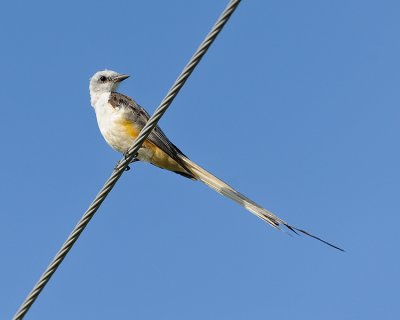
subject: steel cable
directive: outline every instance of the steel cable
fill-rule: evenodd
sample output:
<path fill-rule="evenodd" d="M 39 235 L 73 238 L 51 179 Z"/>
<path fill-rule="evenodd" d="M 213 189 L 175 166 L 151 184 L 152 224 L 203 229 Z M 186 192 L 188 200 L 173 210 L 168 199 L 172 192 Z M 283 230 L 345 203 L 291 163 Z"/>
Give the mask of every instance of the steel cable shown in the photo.
<path fill-rule="evenodd" d="M 15 315 L 13 319 L 18 320 L 22 319 L 26 314 L 41 292 L 70 250 L 100 206 L 119 179 L 129 164 L 134 158 L 143 143 L 170 105 L 208 49 L 216 38 L 239 4 L 241 0 L 231 0 L 209 33 L 201 44 L 171 88 L 156 110 L 142 130 L 132 146 L 122 160 L 120 160 L 111 175 L 88 208 L 63 245 L 24 301 Z"/>

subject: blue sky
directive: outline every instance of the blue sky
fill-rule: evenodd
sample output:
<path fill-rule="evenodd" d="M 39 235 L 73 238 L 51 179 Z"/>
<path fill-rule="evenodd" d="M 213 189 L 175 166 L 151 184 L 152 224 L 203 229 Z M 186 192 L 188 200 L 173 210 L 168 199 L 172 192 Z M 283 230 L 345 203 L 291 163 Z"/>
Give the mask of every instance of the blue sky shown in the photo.
<path fill-rule="evenodd" d="M 398 319 L 399 310 L 399 165 L 400 3 L 396 1 L 258 1 L 243 2 L 159 124 L 173 141 L 189 157 L 292 224 L 316 234 L 348 250 L 344 254 L 307 237 L 288 236 L 273 229 L 231 201 L 223 198 L 205 186 L 141 162 L 125 173 L 31 309 L 26 319 L 315 319 Z M 132 96 L 152 113 L 228 1 L 170 1 L 67 1 L 7 1 L 0 12 L 1 63 L 0 89 L 0 133 L 2 137 L 0 222 L 0 319 L 10 319 L 110 174 L 120 156 L 109 148 L 99 133 L 88 95 L 88 78 L 96 71 L 107 68 L 132 75 L 119 90 Z"/>

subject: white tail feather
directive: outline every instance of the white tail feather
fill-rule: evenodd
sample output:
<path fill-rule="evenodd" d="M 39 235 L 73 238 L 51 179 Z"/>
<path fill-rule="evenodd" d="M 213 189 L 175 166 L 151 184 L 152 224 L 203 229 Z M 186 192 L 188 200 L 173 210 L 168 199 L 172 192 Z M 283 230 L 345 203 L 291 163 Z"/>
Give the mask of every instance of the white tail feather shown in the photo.
<path fill-rule="evenodd" d="M 193 174 L 195 178 L 201 181 L 219 193 L 231 199 L 242 206 L 250 212 L 268 223 L 275 228 L 280 229 L 280 225 L 283 225 L 295 233 L 299 232 L 318 240 L 328 245 L 341 251 L 345 251 L 344 250 L 318 237 L 313 235 L 306 231 L 292 226 L 269 211 L 237 191 L 230 186 L 183 155 L 179 155 L 186 169 L 187 169 Z"/>
<path fill-rule="evenodd" d="M 287 225 L 287 223 L 253 201 L 240 193 L 230 186 L 186 157 L 180 156 L 185 165 L 193 174 L 196 178 L 204 183 L 219 193 L 231 199 L 242 206 L 255 215 L 268 223 L 274 227 L 279 229 L 279 225 L 282 224 Z"/>

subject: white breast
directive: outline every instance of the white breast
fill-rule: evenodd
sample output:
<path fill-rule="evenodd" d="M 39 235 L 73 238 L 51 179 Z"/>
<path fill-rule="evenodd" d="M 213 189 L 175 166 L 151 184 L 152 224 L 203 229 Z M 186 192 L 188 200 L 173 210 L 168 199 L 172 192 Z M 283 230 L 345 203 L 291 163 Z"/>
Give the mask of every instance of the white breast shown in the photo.
<path fill-rule="evenodd" d="M 132 146 L 134 139 L 127 133 L 126 128 L 123 127 L 122 124 L 126 118 L 126 110 L 123 108 L 115 108 L 108 103 L 110 92 L 98 95 L 95 98 L 96 103 L 92 106 L 94 107 L 99 128 L 106 142 L 115 150 L 124 154 Z M 153 155 L 153 151 L 146 148 L 139 149 L 137 158 L 142 161 L 151 162 Z"/>
<path fill-rule="evenodd" d="M 112 107 L 108 102 L 110 93 L 103 93 L 98 99 L 94 107 L 96 114 L 98 125 L 101 132 L 107 143 L 114 149 L 119 152 L 123 153 L 127 151 L 132 144 L 134 140 L 129 136 L 124 128 L 121 123 L 124 118 L 124 110 L 117 108 Z"/>

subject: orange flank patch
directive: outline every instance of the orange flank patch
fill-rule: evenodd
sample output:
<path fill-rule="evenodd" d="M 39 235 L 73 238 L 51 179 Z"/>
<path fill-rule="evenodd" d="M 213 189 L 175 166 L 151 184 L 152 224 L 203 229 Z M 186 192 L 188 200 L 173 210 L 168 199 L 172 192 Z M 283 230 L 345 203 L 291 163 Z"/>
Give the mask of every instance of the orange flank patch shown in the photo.
<path fill-rule="evenodd" d="M 134 139 L 136 139 L 140 131 L 133 125 L 131 121 L 125 120 L 121 120 L 120 123 L 124 130 L 128 135 Z"/>
<path fill-rule="evenodd" d="M 182 167 L 172 158 L 166 153 L 158 146 L 146 139 L 142 146 L 144 148 L 150 150 L 152 155 L 150 159 L 150 163 L 161 168 L 172 171 L 185 172 L 187 171 Z M 121 126 L 122 125 L 125 131 L 131 138 L 136 139 L 140 131 L 129 121 L 125 120 L 121 122 Z"/>

